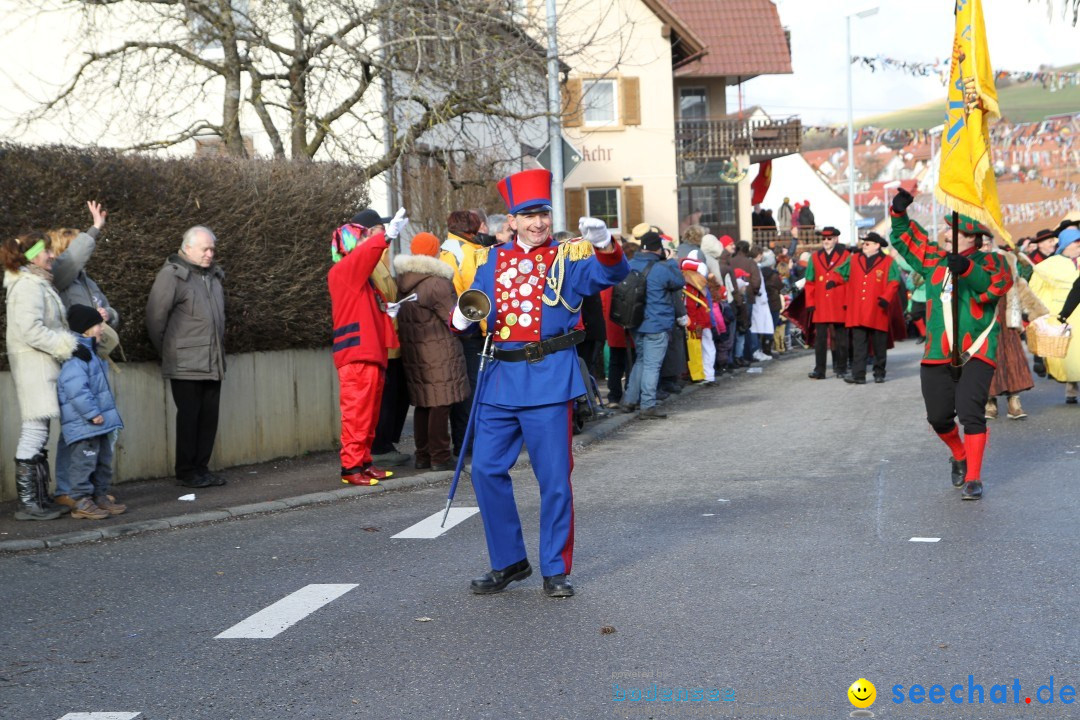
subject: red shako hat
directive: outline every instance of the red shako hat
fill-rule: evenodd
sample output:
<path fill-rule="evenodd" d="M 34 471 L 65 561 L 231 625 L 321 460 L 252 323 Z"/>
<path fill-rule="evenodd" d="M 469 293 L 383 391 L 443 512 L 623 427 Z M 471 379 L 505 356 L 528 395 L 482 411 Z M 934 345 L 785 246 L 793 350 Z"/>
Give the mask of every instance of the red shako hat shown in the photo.
<path fill-rule="evenodd" d="M 497 186 L 510 214 L 518 214 L 527 211 L 540 212 L 551 211 L 551 195 L 552 173 L 544 168 L 526 170 L 514 174 L 500 181 Z"/>

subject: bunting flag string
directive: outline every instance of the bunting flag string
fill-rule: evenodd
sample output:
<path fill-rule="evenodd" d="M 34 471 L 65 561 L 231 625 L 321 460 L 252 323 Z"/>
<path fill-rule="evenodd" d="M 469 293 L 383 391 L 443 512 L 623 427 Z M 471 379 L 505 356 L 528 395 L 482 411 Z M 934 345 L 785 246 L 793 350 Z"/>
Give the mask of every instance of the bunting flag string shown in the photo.
<path fill-rule="evenodd" d="M 874 57 L 864 56 L 851 56 L 851 64 L 860 64 L 874 72 L 878 70 L 890 70 L 903 72 L 916 77 L 935 77 L 944 85 L 948 82 L 950 70 L 948 61 L 919 62 L 900 60 L 879 55 Z M 1005 79 L 1017 83 L 1039 83 L 1045 90 L 1056 91 L 1068 86 L 1080 86 L 1080 72 L 1050 70 L 1030 71 L 1016 71 L 996 70 L 995 75 L 995 82 L 999 83 Z"/>

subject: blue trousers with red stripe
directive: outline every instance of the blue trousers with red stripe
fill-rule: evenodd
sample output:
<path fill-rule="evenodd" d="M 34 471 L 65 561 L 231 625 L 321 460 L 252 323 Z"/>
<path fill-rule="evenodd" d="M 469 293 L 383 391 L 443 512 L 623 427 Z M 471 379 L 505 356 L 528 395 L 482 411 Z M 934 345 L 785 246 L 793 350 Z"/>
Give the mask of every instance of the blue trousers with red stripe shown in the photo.
<path fill-rule="evenodd" d="M 478 405 L 471 477 L 483 521 L 492 569 L 501 570 L 527 557 L 522 531 L 509 472 L 524 443 L 540 488 L 540 565 L 543 576 L 571 573 L 574 534 L 572 489 L 570 480 L 573 464 L 571 444 L 573 402 L 548 405 L 510 409 L 484 404 Z"/>

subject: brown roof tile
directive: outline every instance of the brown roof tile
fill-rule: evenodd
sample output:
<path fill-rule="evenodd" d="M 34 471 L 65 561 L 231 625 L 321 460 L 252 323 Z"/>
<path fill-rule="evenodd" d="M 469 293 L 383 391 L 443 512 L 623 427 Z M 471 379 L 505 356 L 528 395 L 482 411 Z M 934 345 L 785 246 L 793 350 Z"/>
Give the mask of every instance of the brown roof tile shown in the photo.
<path fill-rule="evenodd" d="M 787 74 L 792 72 L 790 53 L 776 6 L 770 0 L 667 0 L 668 4 L 683 21 L 707 46 L 707 54 L 676 70 L 676 76 L 723 76 L 748 78 L 764 74 Z"/>

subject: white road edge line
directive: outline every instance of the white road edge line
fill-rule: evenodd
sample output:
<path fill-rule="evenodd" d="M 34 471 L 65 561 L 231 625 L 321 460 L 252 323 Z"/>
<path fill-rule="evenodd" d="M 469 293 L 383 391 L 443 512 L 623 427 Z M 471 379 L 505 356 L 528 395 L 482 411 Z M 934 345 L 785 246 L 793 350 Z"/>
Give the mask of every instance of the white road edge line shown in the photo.
<path fill-rule="evenodd" d="M 134 720 L 142 713 L 138 712 L 73 712 L 63 716 L 58 720 Z"/>
<path fill-rule="evenodd" d="M 452 507 L 448 516 L 445 527 L 440 527 L 444 511 L 441 510 L 419 522 L 392 536 L 391 539 L 432 539 L 440 536 L 452 528 L 479 512 L 479 507 Z"/>
<path fill-rule="evenodd" d="M 939 542 L 941 538 L 937 537 L 913 537 L 908 541 L 912 542 L 933 543 Z"/>
<path fill-rule="evenodd" d="M 358 586 L 358 584 L 309 584 L 217 635 L 215 639 L 243 638 L 254 639 L 265 639 L 274 637 L 322 607 Z"/>

